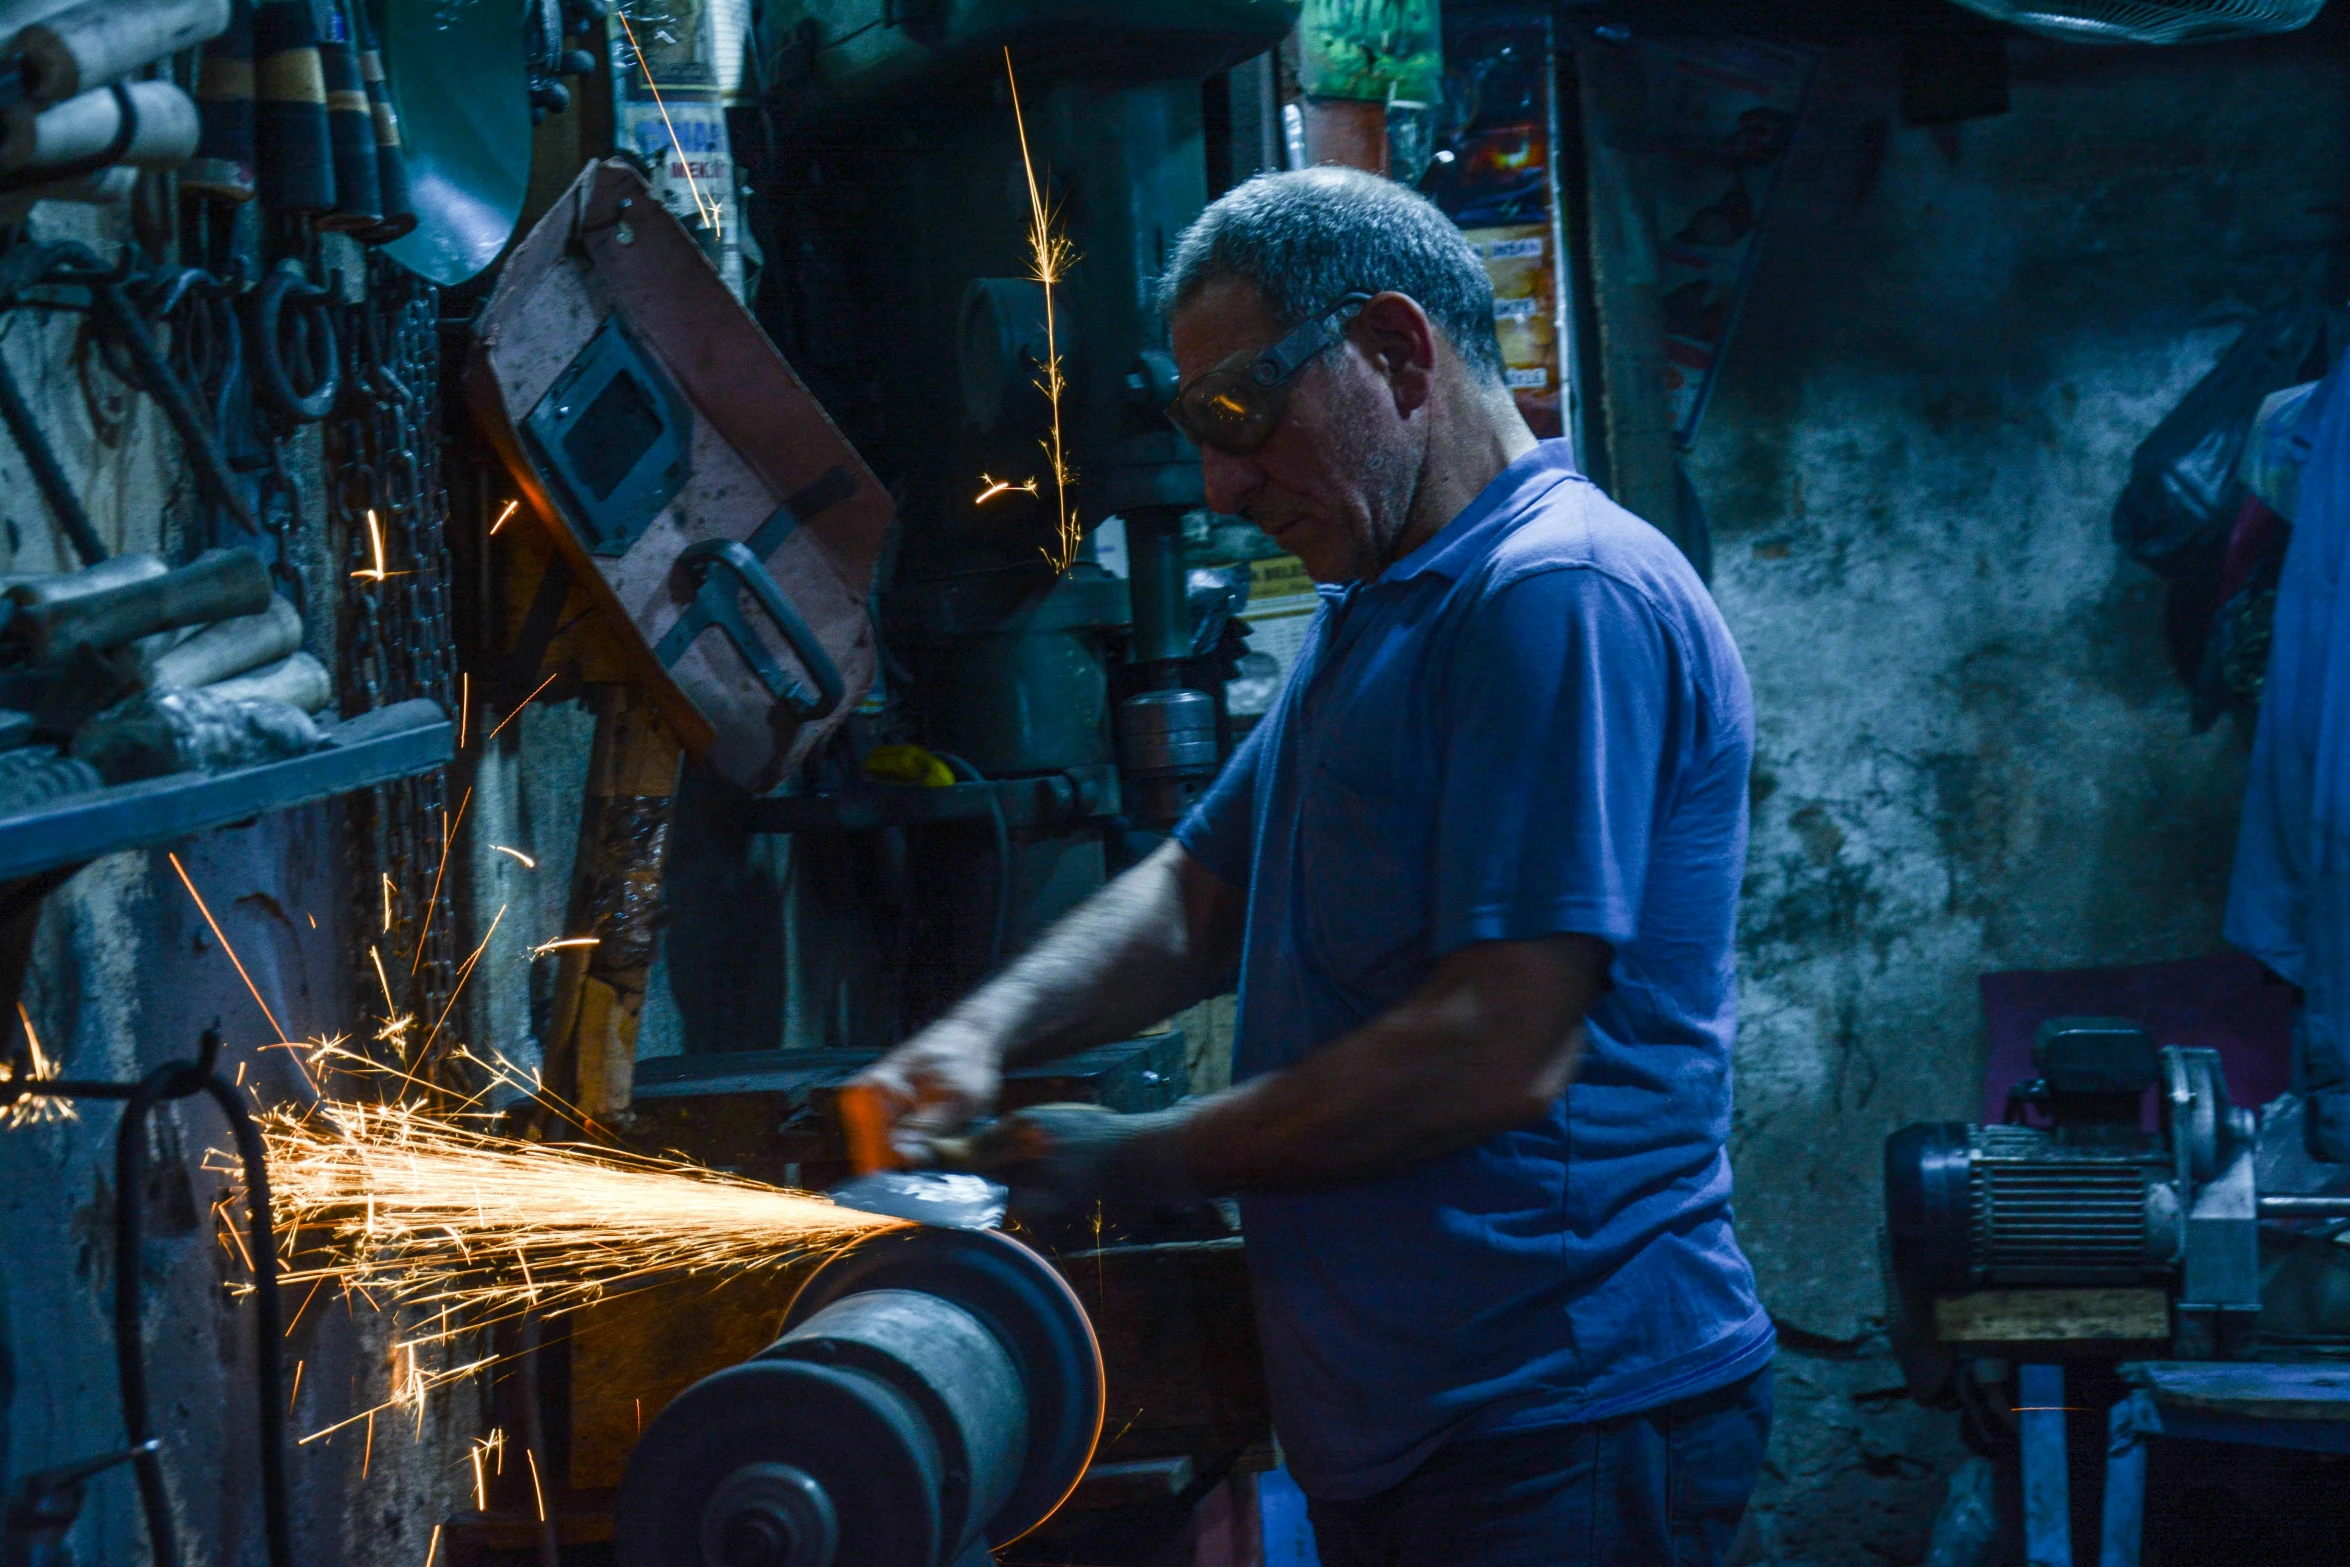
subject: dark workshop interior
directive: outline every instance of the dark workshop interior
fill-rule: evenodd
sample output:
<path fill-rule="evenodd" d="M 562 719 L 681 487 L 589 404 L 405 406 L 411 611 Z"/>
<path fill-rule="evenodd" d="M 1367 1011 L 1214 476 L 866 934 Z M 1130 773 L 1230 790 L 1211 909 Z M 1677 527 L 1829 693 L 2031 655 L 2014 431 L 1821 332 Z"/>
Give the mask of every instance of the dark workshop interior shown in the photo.
<path fill-rule="evenodd" d="M 2350 1567 L 2350 0 L 0 0 L 0 1567 L 1679 1567 Z"/>

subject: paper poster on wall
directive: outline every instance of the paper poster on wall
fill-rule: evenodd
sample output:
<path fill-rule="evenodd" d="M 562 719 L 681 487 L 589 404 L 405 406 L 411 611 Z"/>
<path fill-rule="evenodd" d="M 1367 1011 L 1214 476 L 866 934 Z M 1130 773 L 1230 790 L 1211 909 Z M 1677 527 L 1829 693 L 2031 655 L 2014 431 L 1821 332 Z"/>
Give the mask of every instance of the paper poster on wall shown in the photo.
<path fill-rule="evenodd" d="M 1250 597 L 1240 615 L 1249 630 L 1247 648 L 1237 677 L 1226 685 L 1227 710 L 1242 733 L 1271 708 L 1301 651 L 1314 615 L 1321 603 L 1317 588 L 1300 560 L 1286 554 L 1250 560 Z"/>
<path fill-rule="evenodd" d="M 1477 248 L 1496 287 L 1496 324 L 1508 383 L 1523 415 L 1538 437 L 1564 433 L 1566 397 L 1559 256 L 1558 186 L 1552 146 L 1554 58 L 1549 23 L 1540 19 L 1463 25 L 1447 34 L 1446 112 L 1452 123 L 1421 185 Z"/>
<path fill-rule="evenodd" d="M 737 178 L 714 57 L 716 42 L 707 8 L 698 0 L 630 0 L 620 12 L 629 22 L 612 54 L 616 86 L 615 105 L 618 143 L 643 158 L 652 171 L 649 182 L 667 209 L 698 236 L 738 300 L 745 296 L 745 282 Z M 642 48 L 643 60 L 637 59 L 631 41 Z"/>
<path fill-rule="evenodd" d="M 1667 387 L 1675 438 L 1684 448 L 1692 443 L 1747 283 L 1766 206 L 1789 147 L 1818 55 L 1807 49 L 1738 39 L 1642 41 L 1639 45 L 1652 121 L 1650 169 L 1659 243 L 1659 282 L 1664 317 Z"/>
<path fill-rule="evenodd" d="M 1504 379 L 1522 407 L 1542 410 L 1547 423 L 1553 433 L 1558 428 L 1561 393 L 1556 272 L 1550 256 L 1552 229 L 1547 222 L 1465 230 L 1465 235 L 1483 259 L 1495 292 L 1495 326 L 1504 368 Z"/>

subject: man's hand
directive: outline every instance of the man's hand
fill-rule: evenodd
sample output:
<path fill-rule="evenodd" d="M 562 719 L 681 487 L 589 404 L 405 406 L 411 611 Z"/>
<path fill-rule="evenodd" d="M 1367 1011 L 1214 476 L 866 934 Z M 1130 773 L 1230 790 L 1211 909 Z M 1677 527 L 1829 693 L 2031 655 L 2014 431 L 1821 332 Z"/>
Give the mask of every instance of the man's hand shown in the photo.
<path fill-rule="evenodd" d="M 893 1166 L 925 1167 L 938 1162 L 932 1146 L 936 1138 L 959 1131 L 994 1107 L 1001 1085 L 1002 1047 L 991 1032 L 951 1016 L 921 1031 L 858 1075 L 843 1088 L 843 1116 L 850 1133 L 852 1159 L 860 1173 Z"/>
<path fill-rule="evenodd" d="M 1170 841 L 1078 907 L 997 977 L 847 1084 L 839 1104 L 857 1171 L 937 1163 L 933 1144 L 994 1107 L 1005 1065 L 1048 1059 L 1123 1038 L 1217 991 L 1236 954 L 1244 917 L 1242 896 Z"/>
<path fill-rule="evenodd" d="M 1040 1223 L 1080 1212 L 1098 1202 L 1156 1207 L 1182 1202 L 1195 1195 L 1179 1154 L 1177 1133 L 1188 1113 L 1181 1109 L 1141 1114 L 1120 1114 L 1098 1106 L 1072 1103 L 1036 1106 L 1004 1116 L 974 1138 L 963 1166 L 1009 1187 L 1013 1212 Z"/>

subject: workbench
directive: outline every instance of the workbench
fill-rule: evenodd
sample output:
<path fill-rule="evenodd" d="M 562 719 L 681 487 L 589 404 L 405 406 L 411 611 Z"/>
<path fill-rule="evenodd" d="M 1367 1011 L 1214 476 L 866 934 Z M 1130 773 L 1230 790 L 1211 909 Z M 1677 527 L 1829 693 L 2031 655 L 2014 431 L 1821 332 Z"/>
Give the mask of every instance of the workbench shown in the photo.
<path fill-rule="evenodd" d="M 2350 1362 L 2149 1362 L 2130 1363 L 2122 1369 L 2136 1390 L 2111 1408 L 2099 1567 L 2138 1567 L 2141 1556 L 2148 1439 L 2156 1437 L 2350 1454 Z M 2026 1441 L 2027 1491 L 2035 1452 Z M 2050 1567 L 2070 1567 L 2070 1549 Z M 2044 1556 L 2035 1549 L 2028 1554 L 2036 1567 Z"/>

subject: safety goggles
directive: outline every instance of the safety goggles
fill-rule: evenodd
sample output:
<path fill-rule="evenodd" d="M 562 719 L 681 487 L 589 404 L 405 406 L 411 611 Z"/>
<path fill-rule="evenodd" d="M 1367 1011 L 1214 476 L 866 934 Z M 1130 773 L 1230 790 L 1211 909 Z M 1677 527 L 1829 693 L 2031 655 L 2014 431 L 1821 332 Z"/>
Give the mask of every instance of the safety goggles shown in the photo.
<path fill-rule="evenodd" d="M 1350 292 L 1266 348 L 1231 356 L 1182 387 L 1165 411 L 1170 422 L 1197 445 L 1235 455 L 1253 454 L 1269 440 L 1283 415 L 1292 377 L 1315 356 L 1341 339 L 1345 325 L 1371 298 L 1370 293 Z"/>

